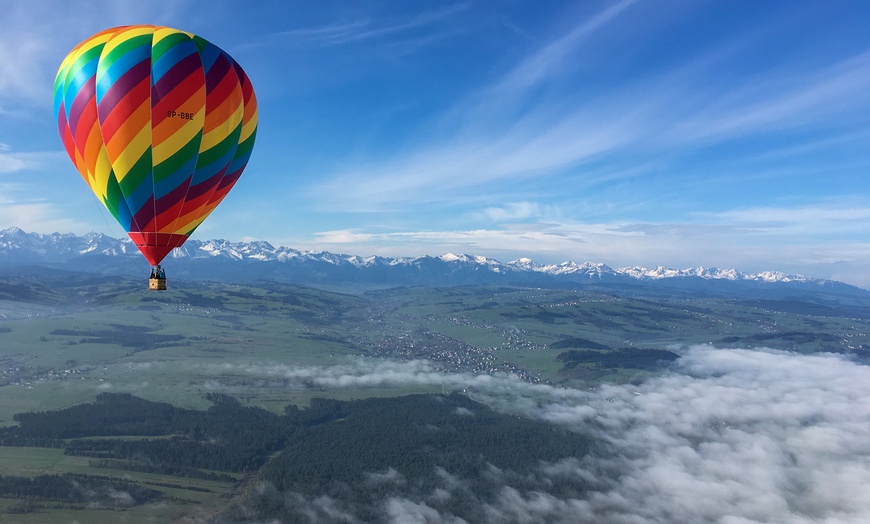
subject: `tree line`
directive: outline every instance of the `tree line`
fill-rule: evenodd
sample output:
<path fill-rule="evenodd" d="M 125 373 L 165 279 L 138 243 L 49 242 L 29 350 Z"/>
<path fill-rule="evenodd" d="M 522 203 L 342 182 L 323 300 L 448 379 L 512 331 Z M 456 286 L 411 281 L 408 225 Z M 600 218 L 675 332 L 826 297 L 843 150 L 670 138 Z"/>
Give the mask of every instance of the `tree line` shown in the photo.
<path fill-rule="evenodd" d="M 460 394 L 440 395 L 426 394 L 347 401 L 314 398 L 304 410 L 291 404 L 280 414 L 242 405 L 234 398 L 218 394 L 207 396 L 214 404 L 205 411 L 178 408 L 166 403 L 152 402 L 127 394 L 103 393 L 93 402 L 55 411 L 16 414 L 17 426 L 0 428 L 0 442 L 18 441 L 33 444 L 39 439 L 53 446 L 60 444 L 67 454 L 90 457 L 93 466 L 231 481 L 230 473 L 254 474 L 257 484 L 272 488 L 252 491 L 240 506 L 230 507 L 224 515 L 227 522 L 262 521 L 298 521 L 304 508 L 282 503 L 277 494 L 291 492 L 313 497 L 326 495 L 355 510 L 362 521 L 376 521 L 380 510 L 376 502 L 386 496 L 433 492 L 449 477 L 467 479 L 468 493 L 443 502 L 445 510 L 474 521 L 480 516 L 480 500 L 496 498 L 504 478 L 510 478 L 513 485 L 531 490 L 542 489 L 534 473 L 541 464 L 586 455 L 596 444 L 590 437 L 535 420 L 499 413 Z M 54 500 L 58 480 L 41 480 L 40 487 L 12 479 L 6 495 L 11 498 Z M 588 488 L 579 481 L 561 481 L 563 485 L 545 487 L 572 497 Z M 109 438 L 122 435 L 141 438 Z"/>
<path fill-rule="evenodd" d="M 619 368 L 653 370 L 660 368 L 663 363 L 671 362 L 679 358 L 677 354 L 667 350 L 632 348 L 624 348 L 619 350 L 609 351 L 585 350 L 570 350 L 559 354 L 556 358 L 564 363 L 563 370 L 573 369 L 583 364 L 591 364 L 597 367 L 608 368 Z"/>

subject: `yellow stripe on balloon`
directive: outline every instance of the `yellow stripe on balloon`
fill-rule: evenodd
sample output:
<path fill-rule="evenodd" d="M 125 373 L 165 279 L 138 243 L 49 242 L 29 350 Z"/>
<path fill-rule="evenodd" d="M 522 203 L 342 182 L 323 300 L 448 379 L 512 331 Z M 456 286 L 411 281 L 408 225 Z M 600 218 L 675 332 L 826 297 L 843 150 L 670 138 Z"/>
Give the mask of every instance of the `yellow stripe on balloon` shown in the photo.
<path fill-rule="evenodd" d="M 240 103 L 224 122 L 213 129 L 204 136 L 201 144 L 200 151 L 205 151 L 215 146 L 227 138 L 238 126 L 242 121 L 244 110 L 244 106 Z"/>
<path fill-rule="evenodd" d="M 69 83 L 69 72 L 70 68 L 74 62 L 72 54 L 67 56 L 61 64 L 58 70 L 57 78 L 61 80 L 64 87 L 63 88 L 62 93 L 65 97 L 68 87 Z"/>
<path fill-rule="evenodd" d="M 196 209 L 196 211 L 179 218 L 175 225 L 173 233 L 181 234 L 185 234 L 199 226 L 208 216 L 209 213 L 201 214 L 203 208 Z"/>
<path fill-rule="evenodd" d="M 189 32 L 173 28 L 167 27 L 158 27 L 154 32 L 155 43 L 158 41 L 168 37 L 175 34 L 183 34 L 192 39 L 195 35 Z"/>
<path fill-rule="evenodd" d="M 139 36 L 153 34 L 155 29 L 154 26 L 141 25 L 139 26 L 130 26 L 121 31 L 111 34 L 102 51 L 102 56 L 106 56 L 119 46 L 126 43 L 130 39 Z"/>
<path fill-rule="evenodd" d="M 150 126 L 146 126 L 139 131 L 136 136 L 128 141 L 122 139 L 127 137 L 118 137 L 125 147 L 115 158 L 111 165 L 114 167 L 116 178 L 120 184 L 146 151 L 151 149 L 151 131 Z M 109 149 L 110 157 L 112 152 L 111 143 Z"/>
<path fill-rule="evenodd" d="M 256 111 L 248 122 L 246 122 L 243 126 L 240 138 L 240 144 L 246 140 L 256 131 L 258 123 L 258 114 Z"/>
<path fill-rule="evenodd" d="M 106 201 L 108 190 L 109 177 L 112 171 L 112 166 L 105 147 L 101 147 L 97 157 L 93 172 L 93 176 L 94 184 L 92 188 L 101 201 Z"/>
<path fill-rule="evenodd" d="M 150 123 L 151 111 L 150 104 L 150 100 L 145 100 L 136 110 L 129 113 L 126 120 L 118 129 L 106 144 L 107 150 L 111 158 L 116 158 L 120 156 L 125 148 L 131 140 L 131 136 L 139 136 L 146 129 L 149 134 L 148 139 L 150 148 L 150 134 L 151 130 Z"/>
<path fill-rule="evenodd" d="M 111 39 L 112 35 L 110 33 L 98 34 L 93 38 L 82 43 L 70 53 L 62 63 L 60 69 L 61 70 L 65 69 L 64 94 L 75 75 L 70 75 L 70 69 L 82 56 L 96 47 L 103 45 Z"/>
<path fill-rule="evenodd" d="M 180 146 L 188 143 L 196 137 L 202 130 L 205 118 L 204 113 L 204 109 L 202 109 L 194 115 L 193 119 L 188 121 L 177 129 L 176 131 L 160 144 L 154 144 L 152 148 L 153 160 L 153 165 L 157 165 L 178 152 Z M 155 135 L 158 135 L 157 130 L 163 126 L 178 126 L 172 119 L 165 119 L 155 130 Z"/>
<path fill-rule="evenodd" d="M 201 215 L 201 208 L 177 218 L 173 223 L 159 232 L 179 234 L 185 234 L 192 229 L 199 225 L 204 219 Z M 192 225 L 194 219 L 198 219 L 199 221 L 196 225 Z"/>

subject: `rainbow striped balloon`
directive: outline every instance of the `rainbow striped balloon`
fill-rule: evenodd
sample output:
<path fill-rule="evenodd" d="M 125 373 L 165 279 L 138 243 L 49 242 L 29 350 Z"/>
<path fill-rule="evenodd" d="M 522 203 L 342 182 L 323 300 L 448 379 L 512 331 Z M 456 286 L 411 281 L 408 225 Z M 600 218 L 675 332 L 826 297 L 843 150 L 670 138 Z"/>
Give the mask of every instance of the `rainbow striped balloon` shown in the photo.
<path fill-rule="evenodd" d="M 163 26 L 137 25 L 112 28 L 92 36 L 75 47 L 61 63 L 54 85 L 54 108 L 60 136 L 70 157 L 87 184 L 118 221 L 151 264 L 156 266 L 174 248 L 180 246 L 225 197 L 248 163 L 257 131 L 257 104 L 253 89 L 242 68 L 223 50 L 196 35 Z"/>

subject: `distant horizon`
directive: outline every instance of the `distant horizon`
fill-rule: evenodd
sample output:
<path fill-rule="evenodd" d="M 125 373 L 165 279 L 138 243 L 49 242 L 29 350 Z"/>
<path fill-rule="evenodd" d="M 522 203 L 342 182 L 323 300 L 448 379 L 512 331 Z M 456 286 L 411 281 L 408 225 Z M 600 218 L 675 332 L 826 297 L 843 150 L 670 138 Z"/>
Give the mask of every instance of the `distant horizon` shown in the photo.
<path fill-rule="evenodd" d="M 267 242 L 274 250 L 286 249 L 305 254 L 313 254 L 326 253 L 338 256 L 357 257 L 364 260 L 373 257 L 378 257 L 390 260 L 413 260 L 424 257 L 443 259 L 447 257 L 481 257 L 488 261 L 508 265 L 527 260 L 537 267 L 542 268 L 571 264 L 579 266 L 600 264 L 617 273 L 626 274 L 626 270 L 635 270 L 654 271 L 658 270 L 683 272 L 701 270 L 722 272 L 735 271 L 743 276 L 758 277 L 769 275 L 777 275 L 787 278 L 838 282 L 866 290 L 870 289 L 847 282 L 819 277 L 810 274 L 792 273 L 770 268 L 759 271 L 748 271 L 735 267 L 722 267 L 701 264 L 679 267 L 660 264 L 652 265 L 612 265 L 594 260 L 565 259 L 554 263 L 542 263 L 528 256 L 523 256 L 506 260 L 493 257 L 478 253 L 464 252 L 456 253 L 450 252 L 438 254 L 428 253 L 413 255 L 385 256 L 374 254 L 364 254 L 323 250 L 306 250 L 270 242 L 266 240 L 248 240 L 236 241 L 223 238 L 213 238 L 203 239 L 191 237 L 188 242 L 208 243 L 213 241 L 240 244 L 259 242 Z M 70 235 L 80 238 L 90 235 L 102 235 L 110 239 L 125 243 L 133 243 L 129 237 L 118 237 L 98 231 L 91 231 L 84 234 L 57 231 L 49 233 L 27 231 L 15 225 L 0 229 L 0 234 L 16 230 L 28 235 L 50 236 L 55 235 Z M 184 249 L 186 244 L 176 249 Z M 166 260 L 172 260 L 170 255 Z"/>

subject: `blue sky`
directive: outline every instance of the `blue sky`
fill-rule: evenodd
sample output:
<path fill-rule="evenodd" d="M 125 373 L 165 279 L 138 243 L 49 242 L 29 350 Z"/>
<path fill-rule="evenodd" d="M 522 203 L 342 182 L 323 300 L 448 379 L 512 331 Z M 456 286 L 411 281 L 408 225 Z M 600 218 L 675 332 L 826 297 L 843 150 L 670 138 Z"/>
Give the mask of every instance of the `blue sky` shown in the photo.
<path fill-rule="evenodd" d="M 195 233 L 193 238 L 258 239 L 289 247 L 363 255 L 407 256 L 470 253 L 508 261 L 525 255 L 539 263 L 595 261 L 613 266 L 732 267 L 745 271 L 779 270 L 870 285 L 870 3 L 827 1 L 599 1 L 403 2 L 183 1 L 63 1 L 31 0 L 5 5 L 0 32 L 0 227 L 19 226 L 26 231 L 125 234 L 91 195 L 63 151 L 52 115 L 51 87 L 59 62 L 76 43 L 106 27 L 136 23 L 167 25 L 202 35 L 228 51 L 246 70 L 259 97 L 260 125 L 252 162 L 226 201 Z"/>

